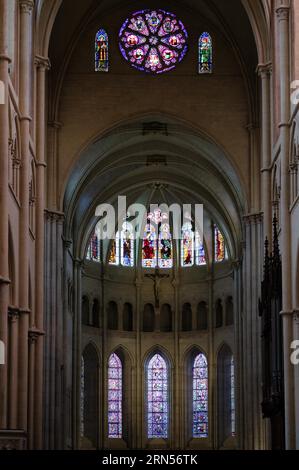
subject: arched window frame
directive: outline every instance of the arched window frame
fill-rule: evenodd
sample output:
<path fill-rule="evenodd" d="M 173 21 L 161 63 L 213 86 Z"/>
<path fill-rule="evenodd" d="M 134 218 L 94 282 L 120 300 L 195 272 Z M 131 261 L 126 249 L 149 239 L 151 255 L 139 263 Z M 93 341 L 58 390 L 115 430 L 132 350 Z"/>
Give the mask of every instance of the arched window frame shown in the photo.
<path fill-rule="evenodd" d="M 189 267 L 198 266 L 202 266 L 206 265 L 206 257 L 204 244 L 201 236 L 199 230 L 194 230 L 192 226 L 192 222 L 190 221 L 184 224 L 182 228 L 181 253 L 181 267 L 185 268 Z M 189 244 L 189 251 L 188 255 L 190 260 L 186 263 L 186 248 Z"/>
<path fill-rule="evenodd" d="M 197 439 L 208 438 L 209 432 L 209 382 L 208 361 L 206 355 L 199 351 L 192 359 L 192 431 L 192 438 Z"/>
<path fill-rule="evenodd" d="M 200 35 L 198 42 L 198 74 L 211 74 L 213 71 L 213 43 L 211 35 L 207 32 L 205 32 Z"/>
<path fill-rule="evenodd" d="M 146 379 L 146 423 L 147 439 L 169 439 L 169 422 L 170 400 L 170 370 L 168 362 L 160 351 L 155 351 L 148 359 L 146 363 L 145 377 Z M 155 367 L 155 360 L 160 364 L 160 368 Z M 158 402 L 159 406 L 154 407 Z M 159 428 L 159 424 L 161 424 L 161 428 Z"/>
<path fill-rule="evenodd" d="M 116 353 L 112 353 L 108 360 L 108 439 L 122 439 L 123 435 L 123 370 L 122 361 Z"/>
<path fill-rule="evenodd" d="M 109 72 L 109 38 L 107 32 L 102 28 L 96 33 L 95 40 L 95 72 Z"/>

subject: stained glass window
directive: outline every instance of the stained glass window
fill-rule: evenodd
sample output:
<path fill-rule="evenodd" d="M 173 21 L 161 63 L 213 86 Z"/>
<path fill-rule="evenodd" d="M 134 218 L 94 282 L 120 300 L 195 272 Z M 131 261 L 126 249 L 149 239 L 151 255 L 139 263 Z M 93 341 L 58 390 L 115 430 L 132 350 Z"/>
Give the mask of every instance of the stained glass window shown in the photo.
<path fill-rule="evenodd" d="M 206 258 L 204 246 L 202 239 L 199 232 L 197 231 L 196 230 L 195 237 L 195 251 L 196 265 L 199 266 L 206 265 Z"/>
<path fill-rule="evenodd" d="M 162 268 L 172 268 L 173 264 L 172 245 L 172 237 L 169 224 L 164 222 L 161 226 L 159 236 L 159 267 Z"/>
<path fill-rule="evenodd" d="M 189 267 L 194 265 L 194 233 L 192 229 L 192 225 L 190 221 L 183 225 L 182 231 L 181 254 L 181 263 L 183 267 Z"/>
<path fill-rule="evenodd" d="M 142 263 L 143 267 L 148 268 L 155 268 L 157 265 L 156 253 L 157 251 L 156 247 L 157 241 L 156 229 L 151 223 L 147 223 L 145 228 L 143 241 L 142 252 Z"/>
<path fill-rule="evenodd" d="M 200 353 L 195 359 L 193 365 L 193 438 L 208 438 L 208 365 L 207 360 L 204 354 Z"/>
<path fill-rule="evenodd" d="M 214 228 L 214 233 L 215 253 L 215 261 L 217 262 L 223 262 L 226 256 L 226 250 L 224 237 L 216 225 Z"/>
<path fill-rule="evenodd" d="M 95 230 L 90 240 L 89 246 L 88 246 L 86 258 L 89 260 L 93 261 L 100 262 L 100 240 L 97 235 L 96 232 Z"/>
<path fill-rule="evenodd" d="M 182 22 L 173 14 L 160 9 L 154 10 L 147 9 L 135 13 L 124 22 L 119 34 L 119 44 L 122 55 L 129 62 L 131 66 L 141 71 L 149 72 L 157 74 L 169 71 L 175 67 L 177 63 L 181 62 L 187 51 L 187 32 Z"/>
<path fill-rule="evenodd" d="M 98 72 L 108 72 L 109 68 L 109 45 L 108 36 L 105 30 L 101 29 L 97 32 L 95 40 L 95 71 Z"/>
<path fill-rule="evenodd" d="M 201 74 L 208 73 L 212 73 L 213 65 L 213 56 L 212 51 L 213 53 L 212 44 L 212 39 L 209 33 L 205 32 L 200 36 L 199 41 L 199 73 Z"/>
<path fill-rule="evenodd" d="M 108 261 L 110 265 L 115 265 L 115 266 L 119 265 L 119 251 L 120 239 L 119 232 L 117 232 L 116 235 L 115 239 L 112 240 L 111 245 L 109 256 L 109 261 Z"/>
<path fill-rule="evenodd" d="M 235 415 L 235 374 L 234 359 L 232 355 L 230 363 L 230 378 L 231 398 L 231 435 L 235 437 L 236 432 Z"/>
<path fill-rule="evenodd" d="M 120 358 L 114 353 L 109 357 L 108 368 L 108 438 L 122 438 L 122 364 Z"/>
<path fill-rule="evenodd" d="M 121 264 L 124 266 L 129 267 L 133 267 L 134 265 L 134 242 L 133 229 L 131 224 L 127 222 L 125 222 L 122 229 L 121 236 Z"/>
<path fill-rule="evenodd" d="M 147 410 L 148 438 L 168 438 L 168 398 L 169 394 L 168 389 L 168 371 L 166 362 L 160 354 L 155 354 L 151 359 L 147 367 Z"/>

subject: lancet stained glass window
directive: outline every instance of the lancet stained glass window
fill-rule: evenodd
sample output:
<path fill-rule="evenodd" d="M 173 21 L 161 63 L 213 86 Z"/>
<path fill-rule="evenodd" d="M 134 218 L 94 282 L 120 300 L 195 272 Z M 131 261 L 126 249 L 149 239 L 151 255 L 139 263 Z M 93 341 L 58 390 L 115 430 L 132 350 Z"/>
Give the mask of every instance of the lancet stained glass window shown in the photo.
<path fill-rule="evenodd" d="M 147 431 L 149 439 L 156 438 L 168 438 L 168 417 L 169 407 L 168 398 L 169 394 L 168 387 L 168 370 L 166 362 L 160 354 L 155 354 L 151 359 L 147 367 L 147 421 L 148 427 Z"/>
<path fill-rule="evenodd" d="M 214 234 L 215 254 L 215 261 L 217 262 L 223 262 L 226 256 L 226 252 L 225 241 L 223 235 L 217 226 L 215 226 L 214 229 Z"/>
<path fill-rule="evenodd" d="M 112 240 L 111 245 L 109 256 L 109 264 L 111 265 L 115 265 L 115 266 L 119 265 L 119 232 L 117 232 L 114 240 Z"/>
<path fill-rule="evenodd" d="M 95 42 L 95 71 L 98 72 L 108 72 L 109 70 L 109 46 L 108 35 L 104 29 L 100 29 L 97 33 L 96 35 Z"/>
<path fill-rule="evenodd" d="M 196 357 L 193 364 L 193 438 L 208 438 L 208 365 L 207 360 L 204 354 L 200 353 Z"/>
<path fill-rule="evenodd" d="M 172 13 L 167 12 L 161 9 L 153 10 L 148 9 L 136 12 L 124 22 L 119 34 L 119 44 L 122 55 L 129 62 L 131 66 L 141 71 L 149 72 L 158 74 L 169 71 L 175 67 L 177 63 L 181 62 L 187 51 L 187 32 L 182 22 Z"/>
<path fill-rule="evenodd" d="M 183 267 L 190 267 L 194 265 L 194 233 L 192 229 L 192 225 L 190 221 L 183 225 L 182 231 L 181 252 L 181 263 Z"/>
<path fill-rule="evenodd" d="M 133 267 L 134 265 L 134 243 L 133 228 L 131 224 L 127 222 L 125 222 L 122 229 L 121 236 L 121 262 L 122 266 L 129 267 Z"/>
<path fill-rule="evenodd" d="M 197 231 L 196 230 L 195 237 L 195 251 L 196 265 L 200 266 L 205 265 L 206 265 L 206 258 L 204 246 L 202 239 L 199 232 Z"/>
<path fill-rule="evenodd" d="M 122 372 L 122 364 L 120 358 L 114 353 L 109 357 L 108 368 L 108 437 L 117 439 L 118 438 L 122 438 Z"/>
<path fill-rule="evenodd" d="M 208 73 L 212 73 L 213 67 L 213 56 L 212 39 L 209 33 L 205 32 L 200 36 L 199 41 L 199 73 L 201 74 Z"/>
<path fill-rule="evenodd" d="M 172 247 L 172 237 L 169 224 L 164 222 L 161 226 L 160 230 L 159 239 L 159 267 L 162 268 L 172 268 L 173 264 Z"/>
<path fill-rule="evenodd" d="M 172 268 L 173 264 L 173 248 L 171 231 L 168 219 L 168 214 L 162 213 L 158 208 L 155 211 L 148 214 L 144 234 L 142 248 L 142 266 L 145 268 L 155 268 L 158 266 L 163 269 Z"/>
<path fill-rule="evenodd" d="M 96 233 L 96 231 L 94 231 L 90 240 L 89 246 L 88 246 L 86 258 L 89 260 L 93 261 L 100 262 L 100 240 Z"/>

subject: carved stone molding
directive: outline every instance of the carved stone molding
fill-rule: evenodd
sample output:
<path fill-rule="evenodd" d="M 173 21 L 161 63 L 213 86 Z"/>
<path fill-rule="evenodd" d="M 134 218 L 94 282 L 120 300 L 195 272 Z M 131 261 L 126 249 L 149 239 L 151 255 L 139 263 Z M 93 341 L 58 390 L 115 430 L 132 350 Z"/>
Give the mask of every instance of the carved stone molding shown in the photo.
<path fill-rule="evenodd" d="M 289 14 L 290 8 L 287 6 L 282 6 L 276 9 L 276 14 L 279 21 L 285 21 L 289 19 Z"/>
<path fill-rule="evenodd" d="M 262 78 L 269 78 L 269 76 L 271 76 L 273 69 L 272 64 L 273 63 L 269 62 L 264 64 L 259 64 L 257 67 L 257 71 L 258 75 Z"/>
<path fill-rule="evenodd" d="M 8 314 L 9 322 L 11 323 L 15 323 L 19 320 L 20 316 L 20 310 L 18 308 L 14 307 L 9 307 L 8 310 Z"/>
<path fill-rule="evenodd" d="M 64 222 L 65 218 L 65 217 L 64 213 L 56 211 L 51 211 L 46 209 L 45 212 L 45 214 L 46 220 L 53 221 L 57 221 Z"/>
<path fill-rule="evenodd" d="M 5 430 L 0 430 L 0 450 L 26 450 L 26 435 L 23 431 L 13 430 L 15 431 Z"/>
<path fill-rule="evenodd" d="M 263 219 L 263 213 L 261 212 L 257 213 L 254 213 L 245 215 L 243 218 L 244 222 L 249 225 L 255 224 L 262 223 Z"/>
<path fill-rule="evenodd" d="M 35 64 L 36 68 L 43 69 L 47 71 L 49 71 L 51 67 L 51 64 L 49 58 L 47 58 L 40 56 L 36 56 L 34 60 L 34 66 Z"/>
<path fill-rule="evenodd" d="M 299 309 L 295 309 L 293 312 L 293 318 L 294 322 L 298 328 L 299 326 Z"/>
<path fill-rule="evenodd" d="M 34 0 L 20 0 L 19 2 L 21 13 L 27 14 L 31 14 L 33 10 L 34 6 Z"/>
<path fill-rule="evenodd" d="M 39 338 L 45 335 L 45 332 L 37 329 L 38 328 L 31 328 L 28 333 L 28 337 L 30 344 L 35 344 Z"/>

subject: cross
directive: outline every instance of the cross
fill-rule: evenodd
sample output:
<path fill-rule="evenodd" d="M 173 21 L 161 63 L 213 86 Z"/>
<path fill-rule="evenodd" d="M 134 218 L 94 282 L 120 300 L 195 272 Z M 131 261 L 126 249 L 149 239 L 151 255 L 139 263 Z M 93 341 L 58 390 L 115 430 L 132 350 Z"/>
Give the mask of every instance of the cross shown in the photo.
<path fill-rule="evenodd" d="M 167 274 L 160 274 L 159 269 L 160 268 L 156 267 L 155 272 L 155 274 L 147 274 L 144 276 L 154 281 L 154 286 L 155 304 L 155 308 L 159 308 L 159 300 L 160 284 L 162 279 L 165 278 L 169 278 L 169 275 Z"/>

